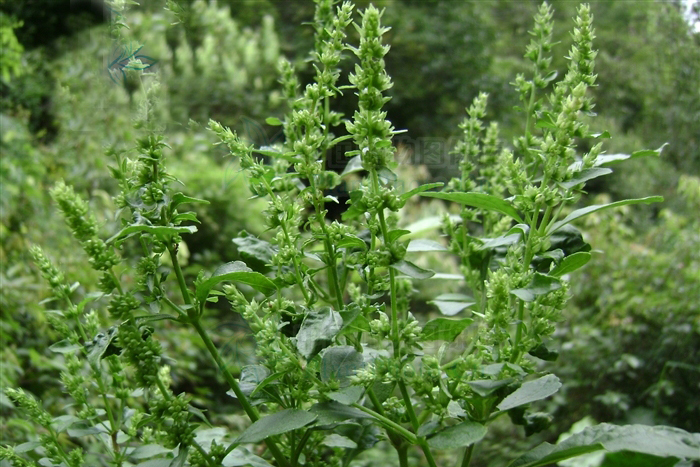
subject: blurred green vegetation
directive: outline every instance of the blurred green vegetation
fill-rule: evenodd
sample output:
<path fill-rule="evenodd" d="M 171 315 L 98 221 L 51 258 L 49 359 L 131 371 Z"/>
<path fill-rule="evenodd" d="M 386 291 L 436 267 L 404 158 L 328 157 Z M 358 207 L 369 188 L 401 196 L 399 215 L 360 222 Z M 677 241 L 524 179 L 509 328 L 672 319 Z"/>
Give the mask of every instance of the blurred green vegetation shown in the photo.
<path fill-rule="evenodd" d="M 575 283 L 574 298 L 557 342 L 561 355 L 557 365 L 565 387 L 549 408 L 556 411 L 556 426 L 539 436 L 550 441 L 586 415 L 599 421 L 664 423 L 700 432 L 700 181 L 700 33 L 693 32 L 682 16 L 678 2 L 622 2 L 592 1 L 598 47 L 595 130 L 610 131 L 609 154 L 667 145 L 661 157 L 636 160 L 590 186 L 593 195 L 615 199 L 660 193 L 668 200 L 663 206 L 614 211 L 595 216 L 582 228 L 600 250 Z M 0 177 L 0 292 L 1 386 L 21 386 L 39 396 L 48 408 L 64 401 L 56 375 L 62 363 L 47 349 L 53 338 L 43 313 L 44 285 L 29 260 L 28 246 L 40 243 L 84 293 L 95 290 L 95 278 L 78 266 L 83 262 L 47 193 L 60 178 L 75 186 L 99 215 L 112 205 L 115 186 L 109 175 L 109 152 L 128 151 L 137 135 L 131 119 L 139 110 L 132 97 L 141 90 L 138 75 L 108 72 L 108 67 L 121 52 L 105 24 L 111 14 L 100 4 L 50 13 L 60 2 L 0 2 L 0 39 L 3 49 L 0 65 Z M 241 230 L 263 235 L 259 203 L 249 200 L 247 185 L 233 161 L 223 159 L 204 128 L 209 117 L 221 121 L 257 144 L 273 144 L 278 134 L 263 119 L 283 112 L 275 67 L 281 55 L 293 61 L 304 84 L 314 73 L 306 62 L 314 32 L 297 26 L 313 16 L 312 1 L 182 1 L 179 18 L 163 9 L 164 3 L 155 0 L 128 12 L 129 30 L 123 33 L 141 53 L 156 62 L 147 71 L 157 74 L 161 83 L 160 110 L 170 151 L 170 171 L 187 186 L 188 193 L 212 202 L 196 209 L 202 224 L 198 233 L 186 239 L 191 260 L 208 269 L 238 256 L 231 238 Z M 387 112 L 395 127 L 409 130 L 402 144 L 403 176 L 408 186 L 420 178 L 448 178 L 456 168 L 445 155 L 466 106 L 480 90 L 490 92 L 488 116 L 503 123 L 502 133 L 510 138 L 523 134 L 513 110 L 518 97 L 509 85 L 516 73 L 526 71 L 522 55 L 537 2 L 532 0 L 479 2 L 383 0 L 373 3 L 386 9 L 384 22 L 392 27 L 387 67 L 395 83 Z M 174 330 L 165 347 L 179 362 L 175 383 L 197 394 L 202 408 L 233 403 L 218 390 L 216 374 L 204 360 L 197 339 Z M 3 422 L 2 443 L 29 439 L 31 428 L 13 417 L 6 399 L 0 395 Z M 570 24 L 577 2 L 555 0 L 558 50 L 568 50 Z M 414 297 L 414 314 L 437 313 L 426 301 L 443 291 L 456 291 L 458 283 L 422 285 Z M 494 445 L 491 466 L 499 463 L 525 436 L 511 428 L 491 436 L 509 438 Z M 435 205 L 413 203 L 402 216 L 403 225 L 437 214 Z M 222 304 L 209 326 L 232 323 L 227 305 Z M 218 345 L 225 345 L 241 328 L 221 328 Z M 340 110 L 354 108 L 356 96 L 349 93 L 340 100 Z M 114 219 L 101 216 L 105 236 L 114 231 Z M 439 263 L 439 258 L 425 257 L 425 265 Z M 409 168 L 409 161 L 428 166 Z"/>

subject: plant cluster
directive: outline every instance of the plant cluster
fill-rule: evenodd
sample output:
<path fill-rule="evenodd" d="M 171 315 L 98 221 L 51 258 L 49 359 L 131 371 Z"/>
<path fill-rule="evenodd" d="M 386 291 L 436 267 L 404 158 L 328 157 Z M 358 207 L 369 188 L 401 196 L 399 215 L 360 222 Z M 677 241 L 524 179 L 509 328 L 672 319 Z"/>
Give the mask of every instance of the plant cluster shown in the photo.
<path fill-rule="evenodd" d="M 132 152 L 111 151 L 116 163 L 110 170 L 120 189 L 116 202 L 122 228 L 106 241 L 98 236 L 97 222 L 85 202 L 66 184 L 58 184 L 51 193 L 99 280 L 99 292 L 78 300 L 64 275 L 39 248 L 31 250 L 37 266 L 50 285 L 56 305 L 46 316 L 62 340 L 51 349 L 66 355 L 61 380 L 75 402 L 64 416 L 52 417 L 33 396 L 18 388 L 4 392 L 42 431 L 41 438 L 13 448 L 0 447 L 0 457 L 17 466 L 143 465 L 152 467 L 277 466 L 346 466 L 383 439 L 396 449 L 399 465 L 406 467 L 414 446 L 421 450 L 425 465 L 437 467 L 436 452 L 462 449 L 457 465 L 468 466 L 490 423 L 505 415 L 531 435 L 546 428 L 552 417 L 531 405 L 558 392 L 562 382 L 540 364 L 557 358 L 549 344 L 570 294 L 569 275 L 591 260 L 590 247 L 572 223 L 588 214 L 618 206 L 662 201 L 656 196 L 573 209 L 587 181 L 610 173 L 609 164 L 634 157 L 659 155 L 660 150 L 606 156 L 599 141 L 610 135 L 592 133 L 582 117 L 594 112 L 588 89 L 595 85 L 592 15 L 585 4 L 578 9 L 567 71 L 561 80 L 551 68 L 552 9 L 544 3 L 538 12 L 526 56 L 532 63 L 531 76 L 517 75 L 514 84 L 523 102 L 524 131 L 512 150 L 499 140 L 497 124 L 485 125 L 487 96 L 479 95 L 468 109 L 458 147 L 461 174 L 440 191 L 442 183 L 429 183 L 403 193 L 397 186 L 392 138 L 398 133 L 384 111 L 392 81 L 385 68 L 386 44 L 381 10 L 369 5 L 354 23 L 352 3 L 316 0 L 314 82 L 301 89 L 293 65 L 282 60 L 279 78 L 290 110 L 283 120 L 268 118 L 268 124 L 283 127 L 285 142 L 257 150 L 221 123 L 211 120 L 208 127 L 240 162 L 253 194 L 267 201 L 264 217 L 268 240 L 247 235 L 233 239 L 242 257 L 188 283 L 178 254 L 183 237 L 196 231 L 197 216 L 183 206 L 207 202 L 178 192 L 165 163 L 168 148 L 158 124 L 158 81 L 146 79 L 137 125 L 141 133 Z M 173 394 L 169 361 L 158 338 L 165 321 L 195 330 L 251 424 L 235 437 L 225 429 L 203 428 L 211 419 L 195 407 L 187 393 Z M 543 466 L 585 453 L 629 451 L 676 460 L 699 459 L 700 436 L 669 427 L 601 425 L 589 428 L 556 445 L 545 443 L 511 462 L 511 466 Z M 203 323 L 209 305 L 225 298 L 249 325 L 255 338 L 257 362 L 234 375 Z M 459 262 L 464 292 L 434 298 L 444 316 L 421 324 L 411 312 L 413 282 L 442 276 L 416 265 L 411 254 L 435 250 Z M 417 194 L 461 205 L 459 216 L 443 218 L 444 243 L 422 239 L 404 240 L 412 232 L 397 227 L 398 211 Z M 362 183 L 352 192 L 341 222 L 328 220 L 328 206 L 338 200 L 329 194 L 349 174 L 362 174 Z M 356 146 L 342 175 L 325 169 L 328 152 L 348 139 Z M 335 98 L 348 90 L 358 95 L 357 111 L 348 119 L 331 109 Z M 351 55 L 358 59 L 346 85 L 341 84 L 340 63 Z M 348 45 L 346 29 L 352 25 L 359 31 L 359 45 Z M 85 308 L 96 299 L 107 300 L 106 314 Z M 597 141 L 590 150 L 580 150 L 582 140 Z M 459 338 L 468 342 L 464 349 L 451 344 Z"/>

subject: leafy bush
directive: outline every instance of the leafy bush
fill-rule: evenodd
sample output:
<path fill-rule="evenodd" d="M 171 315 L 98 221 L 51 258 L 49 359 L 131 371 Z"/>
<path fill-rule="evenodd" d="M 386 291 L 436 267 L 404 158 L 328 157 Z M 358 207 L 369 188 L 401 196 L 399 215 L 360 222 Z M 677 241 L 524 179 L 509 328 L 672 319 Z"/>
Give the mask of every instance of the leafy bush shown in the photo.
<path fill-rule="evenodd" d="M 168 149 L 163 133 L 163 103 L 157 80 L 138 74 L 143 62 L 129 61 L 130 72 L 146 85 L 132 96 L 138 100 L 134 151 L 109 150 L 117 164 L 109 168 L 120 192 L 114 201 L 120 226 L 104 241 L 92 207 L 70 186 L 59 181 L 50 192 L 87 259 L 98 294 L 80 291 L 38 246 L 30 250 L 36 264 L 51 288 L 53 302 L 45 317 L 61 338 L 50 350 L 62 355 L 60 380 L 73 403 L 58 417 L 24 389 L 5 388 L 6 398 L 28 417 L 34 429 L 20 446 L 0 448 L 0 458 L 17 465 L 51 465 L 236 466 L 348 465 L 382 440 L 395 449 L 402 467 L 420 450 L 422 462 L 434 467 L 450 462 L 468 466 L 489 425 L 506 414 L 529 435 L 545 430 L 553 417 L 531 405 L 554 395 L 563 384 L 543 366 L 557 357 L 550 344 L 572 289 L 569 275 L 591 260 L 590 246 L 572 222 L 615 207 L 658 202 L 657 196 L 575 208 L 586 182 L 611 172 L 607 165 L 626 159 L 659 155 L 660 149 L 612 155 L 602 153 L 604 134 L 594 134 L 581 115 L 591 114 L 593 103 L 586 90 L 595 84 L 592 18 L 588 5 L 578 8 L 567 72 L 559 81 L 551 70 L 552 10 L 545 4 L 539 9 L 526 56 L 532 63 L 529 78 L 519 74 L 514 81 L 523 105 L 524 132 L 511 150 L 498 139 L 498 124 L 485 125 L 487 96 L 481 93 L 468 109 L 457 148 L 460 174 L 438 192 L 443 183 L 430 183 L 408 190 L 396 183 L 393 138 L 398 133 L 383 110 L 392 81 L 385 70 L 382 13 L 371 5 L 360 13 L 358 46 L 346 44 L 346 29 L 352 22 L 353 4 L 319 0 L 315 14 L 314 83 L 301 90 L 291 63 L 281 63 L 281 80 L 290 111 L 282 121 L 271 116 L 266 122 L 283 128 L 285 142 L 256 149 L 223 124 L 211 119 L 208 127 L 239 161 L 251 193 L 268 201 L 262 217 L 268 236 L 241 235 L 234 240 L 241 258 L 209 272 L 202 268 L 192 282 L 183 271 L 183 238 L 196 232 L 197 214 L 182 208 L 207 202 L 184 194 L 164 164 Z M 700 435 L 665 426 L 603 424 L 590 427 L 554 445 L 544 443 L 514 460 L 510 466 L 538 467 L 592 452 L 633 453 L 645 462 L 699 460 Z M 173 391 L 180 369 L 167 355 L 179 356 L 166 335 L 192 329 L 250 423 L 238 431 L 216 401 L 203 413 L 190 393 Z M 461 292 L 435 297 L 435 304 L 445 316 L 421 323 L 411 313 L 412 282 L 447 276 L 416 265 L 413 254 L 437 250 L 459 264 Z M 207 326 L 213 304 L 225 298 L 255 337 L 255 360 L 236 375 Z M 413 232 L 399 228 L 399 211 L 416 195 L 457 203 L 457 216 L 442 216 L 443 239 L 407 238 Z M 328 206 L 338 200 L 327 193 L 352 174 L 362 174 L 340 222 L 328 220 Z M 343 175 L 325 169 L 330 150 L 350 138 L 357 146 Z M 330 108 L 338 93 L 349 88 L 358 95 L 357 111 L 347 120 Z M 358 58 L 348 86 L 339 86 L 340 64 L 349 51 Z M 578 140 L 593 141 L 584 150 Z M 349 135 L 337 136 L 342 124 Z"/>
<path fill-rule="evenodd" d="M 566 400 L 582 401 L 581 394 L 586 394 L 589 402 L 593 395 L 598 402 L 578 403 L 572 417 L 590 415 L 601 421 L 624 421 L 646 420 L 653 423 L 665 423 L 695 431 L 699 431 L 700 407 L 697 398 L 697 374 L 700 369 L 700 356 L 695 345 L 700 331 L 700 302 L 698 292 L 700 285 L 699 226 L 697 218 L 680 215 L 666 209 L 661 212 L 662 222 L 641 238 L 625 225 L 633 213 L 603 213 L 590 217 L 587 227 L 591 241 L 598 245 L 604 254 L 585 271 L 577 288 L 568 327 L 563 328 L 562 338 L 565 342 L 561 354 L 572 364 L 565 369 L 569 382 Z M 696 177 L 682 177 L 679 190 L 686 201 L 688 212 L 696 212 L 700 207 L 700 184 Z M 573 404 L 566 404 L 568 413 Z"/>

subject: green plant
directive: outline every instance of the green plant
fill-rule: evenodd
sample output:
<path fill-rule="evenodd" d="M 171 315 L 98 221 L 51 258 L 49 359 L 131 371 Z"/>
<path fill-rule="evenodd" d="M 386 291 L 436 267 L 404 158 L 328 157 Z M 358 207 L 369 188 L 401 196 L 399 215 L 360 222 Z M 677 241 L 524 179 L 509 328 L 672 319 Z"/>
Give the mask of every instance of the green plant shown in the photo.
<path fill-rule="evenodd" d="M 557 359 L 548 346 L 569 296 L 569 275 L 591 259 L 590 247 L 571 223 L 589 214 L 618 206 L 662 201 L 656 196 L 573 209 L 587 181 L 610 173 L 609 164 L 634 157 L 659 155 L 660 150 L 606 156 L 600 143 L 580 154 L 578 140 L 605 138 L 608 134 L 593 135 L 581 115 L 592 113 L 593 103 L 585 91 L 595 84 L 592 20 L 588 6 L 579 7 L 567 74 L 560 80 L 549 70 L 552 29 L 550 6 L 540 7 L 526 57 L 532 62 L 532 78 L 519 75 L 514 82 L 523 102 L 524 132 L 512 151 L 499 142 L 497 124 L 484 128 L 487 95 L 479 95 L 467 112 L 456 153 L 461 156 L 460 175 L 439 193 L 440 182 L 428 184 L 403 192 L 395 185 L 393 136 L 397 133 L 383 110 L 392 82 L 384 68 L 382 13 L 371 5 L 361 13 L 359 47 L 345 44 L 345 30 L 352 22 L 353 4 L 318 0 L 315 17 L 314 82 L 301 91 L 291 64 L 281 62 L 281 82 L 291 110 L 283 121 L 270 117 L 267 123 L 283 127 L 285 142 L 257 150 L 215 120 L 208 126 L 240 161 L 252 193 L 269 201 L 264 216 L 270 241 L 248 235 L 234 239 L 244 260 L 224 264 L 210 274 L 202 270 L 191 285 L 183 274 L 179 252 L 182 236 L 195 232 L 196 215 L 182 206 L 205 201 L 178 192 L 164 164 L 168 148 L 159 130 L 157 81 L 144 88 L 137 125 L 140 132 L 132 157 L 116 151 L 112 174 L 122 191 L 115 201 L 121 213 L 121 229 L 106 242 L 98 236 L 98 225 L 86 202 L 62 182 L 51 193 L 99 279 L 100 293 L 77 298 L 62 272 L 37 247 L 31 251 L 58 304 L 46 317 L 63 339 L 51 348 L 66 355 L 61 380 L 75 402 L 66 415 L 53 418 L 32 396 L 17 388 L 4 392 L 41 430 L 40 438 L 14 448 L 0 447 L 0 457 L 18 465 L 63 465 L 226 466 L 345 466 L 385 437 L 397 452 L 399 465 L 407 467 L 414 446 L 423 452 L 424 464 L 437 467 L 437 452 L 465 449 L 451 463 L 467 467 L 490 423 L 506 414 L 529 434 L 543 430 L 552 417 L 529 407 L 556 393 L 562 384 L 557 377 L 539 368 L 539 362 Z M 186 393 L 174 394 L 159 335 L 169 322 L 195 330 L 251 423 L 236 437 L 222 427 L 200 429 L 216 415 L 201 413 Z M 542 466 L 587 453 L 632 451 L 644 456 L 664 457 L 670 465 L 680 459 L 699 459 L 700 436 L 669 427 L 603 425 L 586 429 L 556 445 L 543 444 L 513 461 L 510 466 Z M 411 313 L 412 281 L 439 276 L 407 259 L 415 252 L 439 250 L 457 260 L 468 291 L 435 298 L 435 304 L 448 316 L 469 310 L 471 317 L 440 317 L 421 325 Z M 244 366 L 236 379 L 203 323 L 209 305 L 224 297 L 248 324 L 256 341 L 257 364 Z M 449 245 L 417 238 L 405 242 L 410 231 L 397 228 L 397 213 L 415 194 L 460 204 L 458 217 L 443 216 L 442 227 Z M 338 200 L 324 193 L 338 186 L 345 175 L 365 173 L 340 222 L 327 220 L 327 205 Z M 344 175 L 324 170 L 330 149 L 351 138 L 356 147 Z M 358 94 L 358 109 L 349 121 L 330 109 L 335 96 L 348 88 Z M 340 85 L 339 64 L 348 50 L 359 59 L 347 85 Z M 107 317 L 92 302 L 107 299 Z M 265 443 L 254 455 L 245 446 Z M 442 342 L 436 353 L 428 350 L 434 342 Z M 459 338 L 466 346 L 450 345 Z M 269 164 L 254 155 L 268 156 Z"/>

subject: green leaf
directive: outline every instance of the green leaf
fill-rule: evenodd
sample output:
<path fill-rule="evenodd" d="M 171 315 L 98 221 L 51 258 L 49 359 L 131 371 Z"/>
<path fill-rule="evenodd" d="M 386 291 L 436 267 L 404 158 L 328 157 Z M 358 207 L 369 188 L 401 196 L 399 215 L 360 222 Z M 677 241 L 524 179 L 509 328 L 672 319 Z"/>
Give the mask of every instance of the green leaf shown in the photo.
<path fill-rule="evenodd" d="M 570 222 L 585 216 L 591 213 L 611 208 L 628 205 L 641 204 L 649 204 L 658 202 L 662 202 L 664 198 L 660 196 L 653 196 L 637 199 L 628 199 L 602 205 L 594 205 L 579 209 L 572 212 L 563 219 L 554 223 L 547 229 L 547 233 L 551 234 Z"/>
<path fill-rule="evenodd" d="M 15 446 L 11 449 L 15 452 L 14 453 L 18 454 L 32 451 L 43 445 L 40 441 L 29 441 L 31 442 L 26 442 Z"/>
<path fill-rule="evenodd" d="M 171 463 L 174 459 L 166 459 L 160 458 L 158 459 L 154 459 L 143 462 L 137 464 L 137 467 L 170 467 Z"/>
<path fill-rule="evenodd" d="M 454 192 L 450 193 L 436 192 L 424 192 L 419 194 L 423 196 L 441 199 L 456 202 L 465 205 L 491 211 L 495 211 L 510 216 L 518 222 L 523 224 L 523 221 L 513 206 L 508 202 L 498 197 L 484 193 L 466 192 Z"/>
<path fill-rule="evenodd" d="M 400 195 L 400 200 L 405 203 L 409 199 L 413 196 L 417 194 L 435 188 L 443 187 L 444 183 L 440 182 L 425 184 L 411 190 Z"/>
<path fill-rule="evenodd" d="M 333 343 L 333 339 L 340 330 L 343 324 L 342 316 L 336 311 L 328 307 L 324 307 L 319 310 L 309 313 L 304 319 L 296 336 L 296 345 L 299 352 L 305 359 L 310 360 L 322 350 Z"/>
<path fill-rule="evenodd" d="M 283 123 L 279 118 L 273 117 L 267 117 L 265 121 L 268 125 L 275 126 L 279 126 L 283 125 Z"/>
<path fill-rule="evenodd" d="M 595 167 L 593 168 L 585 169 L 576 174 L 571 180 L 564 182 L 559 183 L 561 186 L 567 189 L 571 189 L 578 185 L 586 182 L 593 179 L 612 173 L 612 169 L 606 168 Z"/>
<path fill-rule="evenodd" d="M 479 250 L 484 250 L 493 249 L 504 246 L 512 245 L 520 241 L 522 235 L 519 231 L 518 233 L 509 234 L 502 236 L 494 238 L 480 238 L 477 240 L 481 241 L 481 245 L 478 246 Z"/>
<path fill-rule="evenodd" d="M 454 320 L 446 318 L 438 318 L 430 321 L 423 328 L 421 336 L 421 340 L 427 341 L 440 340 L 450 341 L 451 342 L 455 340 L 457 336 L 473 322 L 473 319 L 467 318 Z"/>
<path fill-rule="evenodd" d="M 499 410 L 504 411 L 546 398 L 554 394 L 560 389 L 562 385 L 558 377 L 554 375 L 550 374 L 532 381 L 525 382 L 522 386 L 506 397 L 497 407 Z"/>
<path fill-rule="evenodd" d="M 343 422 L 347 420 L 356 419 L 372 419 L 371 416 L 357 409 L 334 401 L 324 402 L 313 405 L 309 410 L 318 416 L 316 423 L 317 426 L 325 426 Z"/>
<path fill-rule="evenodd" d="M 72 344 L 69 339 L 64 339 L 49 346 L 49 350 L 53 352 L 65 354 L 74 352 L 81 349 L 83 347 L 79 344 Z"/>
<path fill-rule="evenodd" d="M 543 117 L 537 120 L 536 125 L 537 128 L 557 129 L 556 123 L 554 121 L 552 115 L 548 112 L 543 112 Z"/>
<path fill-rule="evenodd" d="M 435 305 L 443 315 L 450 316 L 454 316 L 466 308 L 476 303 L 472 297 L 462 294 L 447 293 L 449 294 L 442 294 L 433 300 L 428 302 L 429 303 Z M 463 275 L 459 277 L 463 280 Z"/>
<path fill-rule="evenodd" d="M 177 193 L 173 195 L 171 203 L 171 208 L 175 208 L 181 204 L 189 203 L 193 203 L 210 204 L 210 202 L 206 200 L 187 196 L 182 193 Z"/>
<path fill-rule="evenodd" d="M 364 357 L 354 347 L 348 346 L 340 346 L 327 349 L 324 354 L 322 359 L 320 372 L 322 381 L 327 382 L 333 380 L 338 380 L 342 383 L 349 383 L 349 378 L 358 370 L 364 366 Z"/>
<path fill-rule="evenodd" d="M 139 225 L 131 225 L 124 228 L 119 232 L 107 240 L 106 243 L 110 244 L 128 235 L 139 232 L 149 233 L 158 237 L 159 239 L 181 234 L 191 234 L 197 232 L 197 228 L 194 226 L 161 226 Z"/>
<path fill-rule="evenodd" d="M 449 251 L 444 245 L 435 241 L 427 239 L 415 239 L 410 241 L 409 246 L 408 244 L 406 252 L 420 252 L 443 251 Z"/>
<path fill-rule="evenodd" d="M 368 320 L 362 314 L 362 310 L 357 303 L 352 303 L 339 312 L 343 320 L 343 324 L 339 333 L 339 335 L 348 332 L 360 332 L 369 331 L 370 329 Z"/>
<path fill-rule="evenodd" d="M 95 336 L 91 342 L 86 343 L 86 349 L 88 349 L 87 359 L 94 365 L 99 365 L 99 361 L 110 346 L 113 340 L 116 336 L 119 328 L 116 326 L 112 326 L 105 332 L 100 332 Z"/>
<path fill-rule="evenodd" d="M 564 258 L 554 269 L 549 272 L 549 276 L 559 277 L 572 272 L 582 267 L 589 262 L 591 258 L 591 254 L 587 252 L 578 252 Z"/>
<path fill-rule="evenodd" d="M 358 172 L 364 170 L 362 163 L 361 156 L 358 155 L 350 159 L 346 165 L 345 169 L 343 171 L 340 175 L 342 177 L 349 174 Z"/>
<path fill-rule="evenodd" d="M 412 233 L 408 230 L 402 229 L 396 229 L 388 232 L 387 239 L 387 243 L 392 243 L 398 239 L 399 238 L 403 236 Z"/>
<path fill-rule="evenodd" d="M 330 447 L 334 447 L 354 449 L 357 448 L 357 443 L 348 438 L 338 434 L 331 434 L 325 438 L 322 442 L 322 444 Z"/>
<path fill-rule="evenodd" d="M 263 459 L 251 453 L 243 447 L 238 447 L 229 453 L 228 453 L 221 463 L 221 467 L 271 467 L 273 466 Z"/>
<path fill-rule="evenodd" d="M 549 72 L 546 76 L 542 78 L 545 83 L 548 83 L 554 80 L 555 80 L 558 75 L 558 73 L 555 69 L 554 71 Z"/>
<path fill-rule="evenodd" d="M 641 157 L 647 157 L 652 156 L 659 157 L 664 149 L 669 143 L 664 143 L 662 146 L 655 150 L 642 150 L 634 152 L 631 154 L 610 154 L 612 155 L 602 154 L 598 156 L 594 162 L 594 166 L 598 166 L 630 159 Z"/>
<path fill-rule="evenodd" d="M 261 381 L 250 394 L 250 398 L 256 396 L 258 392 L 262 390 L 267 386 L 272 383 L 286 374 L 286 372 L 282 371 L 270 375 Z"/>
<path fill-rule="evenodd" d="M 267 367 L 260 365 L 246 365 L 241 370 L 240 383 L 240 387 L 244 394 L 250 396 L 264 380 L 270 376 L 270 372 Z"/>
<path fill-rule="evenodd" d="M 661 457 L 672 457 L 691 460 L 700 460 L 700 434 L 687 432 L 677 428 L 662 426 L 630 425 L 620 426 L 608 424 L 602 424 L 587 428 L 582 431 L 567 438 L 555 446 L 545 442 L 512 462 L 508 467 L 544 467 L 569 458 L 600 450 L 611 452 L 627 451 L 646 454 Z"/>
<path fill-rule="evenodd" d="M 238 250 L 240 256 L 246 264 L 258 272 L 265 273 L 269 271 L 274 255 L 276 255 L 278 250 L 277 247 L 248 233 L 244 230 L 239 237 L 232 239 Z"/>
<path fill-rule="evenodd" d="M 257 443 L 269 437 L 281 434 L 301 428 L 313 422 L 317 417 L 317 415 L 300 409 L 286 409 L 262 418 L 257 421 L 250 426 L 236 439 L 236 443 Z"/>
<path fill-rule="evenodd" d="M 328 397 L 332 400 L 342 404 L 349 405 L 356 403 L 361 399 L 364 394 L 364 388 L 360 386 L 349 386 L 338 391 L 327 393 Z"/>
<path fill-rule="evenodd" d="M 335 248 L 356 248 L 364 250 L 367 250 L 367 244 L 360 238 L 354 235 L 350 234 L 345 234 L 342 239 L 335 244 Z"/>
<path fill-rule="evenodd" d="M 350 139 L 354 137 L 351 133 L 347 135 L 341 136 L 334 139 L 329 143 L 329 147 L 333 147 L 339 143 Z"/>
<path fill-rule="evenodd" d="M 174 224 L 179 224 L 184 221 L 190 221 L 198 223 L 202 223 L 198 220 L 196 213 L 194 212 L 183 212 L 185 213 L 180 213 L 175 216 L 172 220 Z"/>
<path fill-rule="evenodd" d="M 413 263 L 405 260 L 397 261 L 389 266 L 408 276 L 412 278 L 419 279 L 427 279 L 433 276 L 436 273 L 433 271 L 421 268 Z"/>
<path fill-rule="evenodd" d="M 508 378 L 503 380 L 479 380 L 467 381 L 467 383 L 473 391 L 482 397 L 487 397 L 495 391 L 500 388 L 509 384 L 515 380 L 512 378 Z"/>
<path fill-rule="evenodd" d="M 381 179 L 385 181 L 385 183 L 391 182 L 395 182 L 397 180 L 398 176 L 392 171 L 389 168 L 385 167 L 380 168 L 377 173 L 380 178 Z"/>
<path fill-rule="evenodd" d="M 101 425 L 90 425 L 86 422 L 82 421 L 75 424 L 66 430 L 66 432 L 69 436 L 77 438 L 79 437 L 95 435 L 108 432 L 107 428 Z"/>
<path fill-rule="evenodd" d="M 157 444 L 148 444 L 139 446 L 131 452 L 130 457 L 137 459 L 147 459 L 154 456 L 171 452 L 173 451 Z"/>
<path fill-rule="evenodd" d="M 561 288 L 561 282 L 557 278 L 536 272 L 531 282 L 527 287 L 518 289 L 511 290 L 511 294 L 527 302 L 531 302 L 535 300 L 537 296 L 544 295 L 550 292 Z"/>
<path fill-rule="evenodd" d="M 481 440 L 487 434 L 487 428 L 482 424 L 468 420 L 447 428 L 441 431 L 434 436 L 428 439 L 428 444 L 432 449 L 445 450 L 454 449 L 471 445 Z"/>
<path fill-rule="evenodd" d="M 216 269 L 210 278 L 198 285 L 196 291 L 196 297 L 200 302 L 204 302 L 212 288 L 221 282 L 232 281 L 243 283 L 250 286 L 266 295 L 269 295 L 277 290 L 274 283 L 262 274 L 251 270 L 246 264 L 240 261 L 233 261 L 225 264 Z"/>
<path fill-rule="evenodd" d="M 544 343 L 540 343 L 535 347 L 531 349 L 528 353 L 533 356 L 546 361 L 556 361 L 559 355 L 559 352 L 555 350 L 550 350 Z"/>

